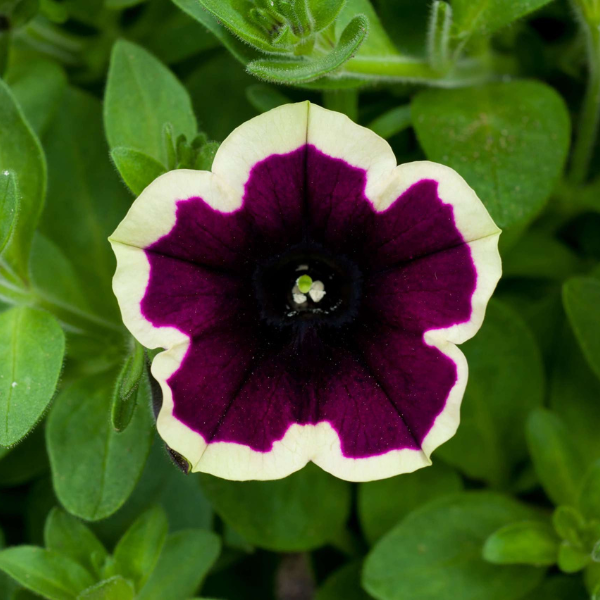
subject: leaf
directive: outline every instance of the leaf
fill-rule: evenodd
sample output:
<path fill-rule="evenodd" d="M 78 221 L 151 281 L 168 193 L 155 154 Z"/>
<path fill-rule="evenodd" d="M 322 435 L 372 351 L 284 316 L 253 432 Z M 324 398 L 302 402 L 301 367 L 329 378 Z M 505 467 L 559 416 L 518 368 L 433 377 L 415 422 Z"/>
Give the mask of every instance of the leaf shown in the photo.
<path fill-rule="evenodd" d="M 9 242 L 14 231 L 18 216 L 19 206 L 19 200 L 16 181 L 14 176 L 10 171 L 0 172 L 0 256 Z"/>
<path fill-rule="evenodd" d="M 0 445 L 9 446 L 18 442 L 37 424 L 53 397 L 61 371 L 65 345 L 64 335 L 56 319 L 50 314 L 23 306 L 12 309 L 0 314 Z"/>
<path fill-rule="evenodd" d="M 218 537 L 210 532 L 192 529 L 178 532 L 168 536 L 158 563 L 148 581 L 136 598 L 138 600 L 184 600 L 195 593 L 219 555 L 220 549 L 220 542 Z"/>
<path fill-rule="evenodd" d="M 66 92 L 57 115 L 46 135 L 45 142 L 50 174 L 47 206 L 42 220 L 42 230 L 68 257 L 79 279 L 79 284 L 89 304 L 97 314 L 114 321 L 121 322 L 117 304 L 111 289 L 111 284 L 116 262 L 106 239 L 123 217 L 130 204 L 130 198 L 120 182 L 110 162 L 102 129 L 100 101 L 82 91 L 71 88 Z"/>
<path fill-rule="evenodd" d="M 62 555 L 81 565 L 92 574 L 96 574 L 108 556 L 106 549 L 91 530 L 78 519 L 56 507 L 50 511 L 46 521 L 44 531 L 44 539 L 46 548 Z"/>
<path fill-rule="evenodd" d="M 259 59 L 248 64 L 247 68 L 250 73 L 262 79 L 279 83 L 291 83 L 296 84 L 310 82 L 326 75 L 339 68 L 354 55 L 366 36 L 369 26 L 368 20 L 363 15 L 357 15 L 345 28 L 335 48 L 328 53 L 317 58 L 311 57 L 295 59 Z"/>
<path fill-rule="evenodd" d="M 590 553 L 572 545 L 567 541 L 563 541 L 559 548 L 558 561 L 558 565 L 561 571 L 565 573 L 575 573 L 582 570 L 584 568 L 590 563 L 591 559 Z"/>
<path fill-rule="evenodd" d="M 201 475 L 202 487 L 214 509 L 225 521 L 252 544 L 274 551 L 289 552 L 308 551 L 319 547 L 330 541 L 343 527 L 350 513 L 350 485 L 346 482 L 333 477 L 311 463 L 303 469 L 282 480 L 272 481 L 251 481 L 239 482 L 224 480 L 208 475 Z"/>
<path fill-rule="evenodd" d="M 1 448 L 2 455 L 0 459 L 0 487 L 7 488 L 17 487 L 36 479 L 46 474 L 50 468 L 45 448 L 45 439 L 43 427 L 37 427 L 18 444 L 9 448 Z"/>
<path fill-rule="evenodd" d="M 345 0 L 308 0 L 308 9 L 311 15 L 311 20 L 315 31 L 322 31 L 332 23 L 335 21 L 346 3 Z"/>
<path fill-rule="evenodd" d="M 82 567 L 68 558 L 56 552 L 32 546 L 19 546 L 6 549 L 0 552 L 0 568 L 28 589 L 51 600 L 74 600 L 81 591 L 93 584 L 92 576 Z"/>
<path fill-rule="evenodd" d="M 142 152 L 130 148 L 118 147 L 111 150 L 111 155 L 116 167 L 124 182 L 132 193 L 137 196 L 155 179 L 167 171 L 161 163 Z"/>
<path fill-rule="evenodd" d="M 116 576 L 109 579 L 102 581 L 95 585 L 85 590 L 78 596 L 78 600 L 133 600 L 135 596 L 134 589 L 130 582 L 119 576 Z"/>
<path fill-rule="evenodd" d="M 596 461 L 587 472 L 584 477 L 579 495 L 579 500 L 578 505 L 581 512 L 584 517 L 589 520 L 595 519 L 600 521 L 600 461 Z"/>
<path fill-rule="evenodd" d="M 329 576 L 319 588 L 314 600 L 370 600 L 371 597 L 362 589 L 361 582 L 361 578 L 362 562 L 352 562 L 342 567 Z"/>
<path fill-rule="evenodd" d="M 495 532 L 486 540 L 483 550 L 483 558 L 489 562 L 502 565 L 521 564 L 539 566 L 550 566 L 556 563 L 558 557 L 559 541 L 551 525 L 543 522 L 527 521 L 521 521 L 504 526 Z"/>
<path fill-rule="evenodd" d="M 412 102 L 413 123 L 420 143 L 429 159 L 450 166 L 459 172 L 476 191 L 499 227 L 504 228 L 529 222 L 542 208 L 549 196 L 562 170 L 569 146 L 570 130 L 569 116 L 562 98 L 551 88 L 543 83 L 531 81 L 514 81 L 454 90 L 428 90 L 417 95 Z"/>
<path fill-rule="evenodd" d="M 600 280 L 590 277 L 575 277 L 566 282 L 563 287 L 563 301 L 566 312 L 577 339 L 590 367 L 600 379 L 600 313 L 597 309 L 600 305 Z"/>
<path fill-rule="evenodd" d="M 47 431 L 47 443 L 56 494 L 61 503 L 69 512 L 86 520 L 98 520 L 107 517 L 119 508 L 131 493 L 140 476 L 149 451 L 154 431 L 152 419 L 147 409 L 136 411 L 131 423 L 124 433 L 115 433 L 110 422 L 110 414 L 114 373 L 110 372 L 86 377 L 77 381 L 65 389 L 59 396 L 48 420 Z M 150 395 L 148 383 L 144 382 L 142 390 L 148 407 Z"/>
<path fill-rule="evenodd" d="M 114 551 L 115 567 L 116 572 L 134 583 L 135 589 L 141 589 L 151 574 L 160 556 L 168 531 L 168 524 L 165 512 L 161 507 L 155 506 L 144 513 L 135 521 L 118 543 Z"/>
<path fill-rule="evenodd" d="M 368 127 L 383 138 L 388 139 L 410 127 L 412 123 L 412 118 L 410 109 L 410 105 L 404 105 L 392 109 L 382 114 L 371 122 Z"/>
<path fill-rule="evenodd" d="M 235 128 L 256 115 L 254 110 L 246 97 L 245 88 L 256 81 L 249 74 L 226 53 L 221 53 L 207 60 L 191 73 L 185 82 L 191 96 L 195 112 L 198 116 L 199 125 L 211 139 L 222 140 Z"/>
<path fill-rule="evenodd" d="M 166 150 L 163 144 L 162 132 L 164 124 L 169 123 L 174 127 L 175 138 L 182 134 L 189 140 L 193 139 L 197 132 L 197 127 L 188 93 L 171 71 L 144 49 L 130 42 L 120 40 L 115 43 L 112 52 L 104 103 L 104 123 L 110 148 L 125 147 L 145 153 L 162 164 L 166 164 Z"/>
<path fill-rule="evenodd" d="M 475 34 L 489 35 L 532 12 L 551 2 L 550 0 L 452 0 L 456 33 L 459 38 L 466 37 Z"/>
<path fill-rule="evenodd" d="M 579 486 L 583 477 L 585 467 L 569 431 L 559 418 L 546 409 L 538 409 L 530 415 L 527 424 L 527 438 L 532 460 L 541 483 L 549 497 L 556 505 L 568 505 L 575 506 L 577 501 Z"/>
<path fill-rule="evenodd" d="M 292 101 L 284 94 L 274 87 L 264 84 L 253 84 L 246 88 L 246 96 L 251 105 L 258 111 L 262 113 L 290 102 Z"/>
<path fill-rule="evenodd" d="M 23 279 L 27 279 L 29 254 L 34 232 L 43 208 L 46 191 L 46 163 L 40 143 L 28 124 L 14 97 L 5 83 L 0 80 L 0 121 L 2 134 L 0 138 L 0 174 L 8 171 L 13 173 L 19 183 L 20 208 L 18 226 L 15 230 L 10 244 L 5 251 L 5 257 Z"/>
<path fill-rule="evenodd" d="M 67 86 L 67 77 L 62 67 L 55 62 L 37 57 L 34 61 L 29 55 L 25 55 L 17 62 L 11 59 L 11 65 L 6 75 L 6 79 L 28 122 L 36 134 L 41 137 L 47 130 L 59 107 Z"/>
<path fill-rule="evenodd" d="M 586 527 L 586 523 L 578 510 L 570 506 L 558 506 L 553 513 L 552 520 L 555 530 L 561 538 L 577 546 L 581 545 L 582 541 L 582 535 Z"/>
<path fill-rule="evenodd" d="M 133 339 L 134 348 L 127 358 L 126 361 L 117 377 L 113 397 L 111 415 L 112 424 L 115 430 L 119 432 L 124 431 L 130 423 L 136 408 L 140 384 L 142 382 L 145 372 L 146 360 L 144 348 Z"/>
<path fill-rule="evenodd" d="M 487 537 L 499 528 L 518 520 L 531 519 L 533 515 L 531 510 L 509 498 L 488 492 L 470 492 L 451 496 L 431 503 L 412 513 L 376 544 L 367 557 L 363 571 L 363 585 L 368 593 L 381 600 L 445 600 L 485 598 L 485 600 L 517 600 L 535 587 L 544 575 L 542 570 L 527 566 L 496 566 L 484 561 L 480 552 Z"/>
<path fill-rule="evenodd" d="M 411 473 L 382 480 L 359 484 L 358 507 L 358 514 L 362 529 L 367 540 L 370 544 L 374 543 L 413 510 L 441 496 L 461 491 L 462 483 L 460 476 L 452 469 L 438 461 L 430 467 Z"/>
<path fill-rule="evenodd" d="M 469 364 L 469 381 L 461 409 L 461 424 L 456 435 L 438 451 L 438 455 L 445 461 L 458 468 L 470 477 L 483 480 L 497 487 L 506 486 L 514 473 L 515 468 L 528 456 L 523 425 L 530 411 L 542 405 L 544 394 L 544 377 L 542 360 L 535 339 L 519 315 L 497 300 L 489 302 L 485 321 L 477 336 L 462 346 Z"/>

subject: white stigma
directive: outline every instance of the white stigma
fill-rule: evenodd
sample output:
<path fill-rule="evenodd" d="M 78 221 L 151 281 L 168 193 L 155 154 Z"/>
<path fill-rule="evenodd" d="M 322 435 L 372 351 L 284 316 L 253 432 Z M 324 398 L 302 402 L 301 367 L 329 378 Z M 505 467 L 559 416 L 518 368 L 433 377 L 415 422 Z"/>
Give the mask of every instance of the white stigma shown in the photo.
<path fill-rule="evenodd" d="M 311 299 L 316 303 L 320 302 L 322 300 L 326 293 L 324 289 L 324 284 L 320 281 L 314 281 L 308 293 Z"/>

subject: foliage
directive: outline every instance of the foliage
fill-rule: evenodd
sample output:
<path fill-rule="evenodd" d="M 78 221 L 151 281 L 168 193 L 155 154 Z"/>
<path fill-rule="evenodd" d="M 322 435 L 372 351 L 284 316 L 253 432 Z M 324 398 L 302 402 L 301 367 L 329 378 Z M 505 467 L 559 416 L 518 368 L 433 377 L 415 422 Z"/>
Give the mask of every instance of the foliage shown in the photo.
<path fill-rule="evenodd" d="M 600 597 L 600 211 L 600 4 L 592 0 L 0 0 L 0 525 L 4 531 L 0 562 L 0 600 L 25 600 L 33 595 L 60 600 L 187 599 L 200 596 L 234 600 L 281 598 L 292 583 L 319 600 L 415 599 L 581 600 Z M 220 142 L 240 123 L 277 105 L 307 99 L 345 113 L 389 140 L 399 162 L 428 159 L 452 166 L 475 189 L 502 230 L 504 275 L 480 333 L 463 347 L 471 368 L 458 434 L 435 454 L 431 468 L 384 481 L 356 484 L 336 480 L 313 465 L 279 482 L 228 482 L 209 475 L 184 475 L 172 464 L 154 429 L 149 353 L 126 333 L 110 286 L 115 265 L 107 240 L 135 197 L 155 178 L 173 168 L 209 169 Z"/>

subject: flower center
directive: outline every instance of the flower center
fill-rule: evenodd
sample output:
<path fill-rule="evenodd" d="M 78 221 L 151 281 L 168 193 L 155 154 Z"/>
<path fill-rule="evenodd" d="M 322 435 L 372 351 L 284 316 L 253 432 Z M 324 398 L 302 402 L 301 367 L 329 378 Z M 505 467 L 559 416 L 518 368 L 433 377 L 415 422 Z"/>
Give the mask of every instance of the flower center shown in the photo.
<path fill-rule="evenodd" d="M 320 249 L 310 249 L 296 248 L 258 267 L 254 279 L 255 291 L 262 317 L 271 325 L 282 326 L 307 323 L 338 326 L 351 320 L 356 313 L 360 292 L 360 275 L 356 266 L 344 257 L 333 257 Z"/>

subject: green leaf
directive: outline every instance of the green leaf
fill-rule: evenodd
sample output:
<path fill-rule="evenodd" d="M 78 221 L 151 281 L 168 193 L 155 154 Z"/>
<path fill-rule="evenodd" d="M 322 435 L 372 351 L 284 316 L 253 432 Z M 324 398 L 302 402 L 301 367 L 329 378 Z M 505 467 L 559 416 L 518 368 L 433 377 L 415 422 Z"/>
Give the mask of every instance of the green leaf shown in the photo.
<path fill-rule="evenodd" d="M 6 549 L 0 552 L 0 569 L 12 577 L 26 588 L 50 600 L 74 600 L 80 592 L 94 583 L 92 576 L 82 567 L 70 559 L 56 552 L 32 546 L 19 546 Z"/>
<path fill-rule="evenodd" d="M 134 600 L 135 594 L 132 584 L 120 576 L 116 576 L 109 579 L 102 581 L 95 585 L 85 590 L 79 595 L 77 600 Z"/>
<path fill-rule="evenodd" d="M 553 528 L 548 523 L 532 521 L 523 521 L 506 525 L 495 532 L 486 540 L 483 550 L 483 558 L 491 563 L 504 565 L 517 564 L 540 566 L 550 566 L 556 563 L 559 549 L 559 541 Z"/>
<path fill-rule="evenodd" d="M 166 514 L 161 507 L 155 506 L 143 513 L 132 525 L 121 539 L 114 551 L 115 567 L 116 572 L 134 583 L 135 589 L 139 590 L 143 587 L 157 563 L 167 536 L 168 526 Z"/>
<path fill-rule="evenodd" d="M 570 140 L 569 116 L 562 98 L 550 86 L 534 81 L 515 81 L 506 83 L 494 83 L 479 87 L 453 90 L 429 90 L 417 95 L 412 102 L 413 123 L 420 143 L 429 159 L 450 166 L 459 172 L 476 191 L 499 227 L 506 228 L 516 224 L 529 222 L 541 209 L 548 198 L 563 168 Z"/>
<path fill-rule="evenodd" d="M 195 163 L 194 167 L 198 170 L 210 171 L 215 157 L 220 145 L 220 143 L 214 141 L 205 143 L 201 148 L 196 157 Z"/>
<path fill-rule="evenodd" d="M 590 553 L 572 545 L 567 541 L 563 541 L 560 547 L 558 557 L 558 565 L 561 570 L 566 573 L 575 573 L 582 570 L 584 568 L 590 563 L 591 559 Z"/>
<path fill-rule="evenodd" d="M 61 66 L 52 61 L 38 58 L 34 60 L 28 55 L 24 55 L 18 62 L 11 61 L 11 65 L 6 75 L 6 80 L 34 132 L 39 136 L 43 136 L 58 110 L 67 86 L 67 77 Z"/>
<path fill-rule="evenodd" d="M 164 147 L 162 134 L 164 123 L 171 123 L 174 129 L 175 138 L 183 133 L 190 141 L 197 134 L 197 127 L 188 93 L 171 71 L 144 49 L 130 42 L 119 40 L 113 47 L 104 102 L 104 122 L 108 141 L 111 148 L 124 147 L 143 152 L 161 163 L 166 164 L 166 151 Z"/>
<path fill-rule="evenodd" d="M 370 600 L 371 597 L 362 589 L 361 582 L 361 578 L 362 562 L 354 562 L 345 565 L 328 577 L 318 590 L 314 600 Z"/>
<path fill-rule="evenodd" d="M 413 510 L 430 501 L 444 495 L 461 491 L 462 487 L 462 480 L 454 470 L 440 462 L 435 462 L 432 466 L 415 472 L 382 480 L 359 484 L 358 507 L 358 515 L 365 537 L 370 544 L 374 543 Z"/>
<path fill-rule="evenodd" d="M 577 501 L 579 487 L 584 474 L 584 463 L 569 431 L 557 416 L 545 409 L 537 409 L 529 418 L 527 422 L 527 439 L 531 455 L 536 471 L 545 491 L 553 502 L 558 505 L 562 504 L 575 506 Z"/>
<path fill-rule="evenodd" d="M 310 463 L 303 469 L 281 480 L 273 481 L 252 481 L 238 482 L 221 479 L 208 475 L 201 475 L 202 487 L 217 513 L 233 528 L 252 544 L 275 551 L 290 552 L 311 550 L 327 544 L 343 527 L 350 513 L 350 486 L 347 482 L 337 479 Z"/>
<path fill-rule="evenodd" d="M 487 492 L 472 492 L 451 496 L 431 503 L 412 513 L 376 544 L 366 560 L 363 572 L 363 584 L 368 593 L 381 600 L 453 600 L 457 599 L 517 600 L 535 587 L 543 576 L 543 571 L 533 567 L 517 565 L 496 566 L 484 561 L 481 553 L 484 542 L 494 531 L 517 520 L 526 520 L 534 517 L 531 510 L 509 498 Z"/>
<path fill-rule="evenodd" d="M 0 121 L 2 134 L 0 138 L 0 174 L 8 171 L 13 173 L 19 183 L 20 206 L 18 226 L 14 232 L 10 245 L 5 249 L 5 257 L 23 279 L 27 279 L 29 254 L 34 232 L 43 208 L 46 191 L 46 163 L 40 143 L 28 124 L 14 97 L 5 83 L 0 80 Z"/>
<path fill-rule="evenodd" d="M 144 347 L 134 340 L 134 348 L 127 358 L 117 378 L 113 395 L 111 418 L 114 429 L 119 432 L 124 431 L 130 423 L 137 405 L 139 388 L 145 373 L 146 360 Z"/>
<path fill-rule="evenodd" d="M 485 321 L 477 336 L 462 346 L 469 365 L 469 382 L 461 409 L 461 424 L 456 435 L 438 450 L 438 456 L 461 470 L 470 477 L 483 480 L 497 487 L 507 486 L 516 468 L 528 455 L 523 424 L 531 410 L 542 405 L 544 393 L 544 377 L 542 360 L 535 339 L 519 315 L 497 300 L 493 300 L 489 304 Z"/>
<path fill-rule="evenodd" d="M 410 105 L 404 105 L 392 109 L 382 114 L 371 122 L 368 127 L 383 138 L 388 139 L 403 131 L 412 125 L 412 118 L 410 109 Z"/>
<path fill-rule="evenodd" d="M 136 196 L 140 195 L 143 190 L 155 179 L 167 171 L 165 167 L 158 161 L 144 153 L 130 148 L 118 147 L 111 150 L 111 156 L 120 175 L 131 192 Z"/>
<path fill-rule="evenodd" d="M 47 440 L 55 490 L 60 502 L 69 512 L 86 520 L 96 520 L 105 518 L 117 510 L 129 496 L 140 476 L 149 451 L 154 431 L 153 422 L 148 410 L 137 410 L 127 430 L 122 433 L 115 432 L 110 423 L 110 414 L 114 373 L 100 373 L 77 381 L 61 392 L 50 414 L 47 427 Z M 145 380 L 142 391 L 146 400 L 141 406 L 150 404 L 149 384 Z"/>
<path fill-rule="evenodd" d="M 566 282 L 563 287 L 563 301 L 566 312 L 574 332 L 588 363 L 600 379 L 600 313 L 598 309 L 600 305 L 600 280 L 590 277 L 575 277 Z"/>
<path fill-rule="evenodd" d="M 586 524 L 581 514 L 574 508 L 570 506 L 558 506 L 555 510 L 552 517 L 554 528 L 560 537 L 565 540 L 576 546 L 581 545 L 582 537 Z"/>
<path fill-rule="evenodd" d="M 310 13 L 314 31 L 322 31 L 332 23 L 333 23 L 343 9 L 346 2 L 345 0 L 308 0 L 308 9 Z"/>
<path fill-rule="evenodd" d="M 246 96 L 251 105 L 258 111 L 262 113 L 290 102 L 290 99 L 276 88 L 265 84 L 255 84 L 246 88 Z"/>
<path fill-rule="evenodd" d="M 584 517 L 589 520 L 595 519 L 600 520 L 600 460 L 594 463 L 584 476 L 580 492 L 578 505 L 581 512 Z"/>
<path fill-rule="evenodd" d="M 106 549 L 91 530 L 77 518 L 72 516 L 60 509 L 55 507 L 50 512 L 46 521 L 44 531 L 44 540 L 47 549 L 52 550 L 76 562 L 93 574 L 97 573 L 108 556 Z"/>
<path fill-rule="evenodd" d="M 0 445 L 9 446 L 18 442 L 35 426 L 42 416 L 53 396 L 59 379 L 65 347 L 64 335 L 56 319 L 50 314 L 23 306 L 9 310 L 0 315 Z"/>
<path fill-rule="evenodd" d="M 369 22 L 363 15 L 357 15 L 345 28 L 335 48 L 328 53 L 317 58 L 313 57 L 307 57 L 295 59 L 259 59 L 248 64 L 247 68 L 250 73 L 262 79 L 279 83 L 290 83 L 297 84 L 311 82 L 338 69 L 356 53 L 368 32 Z"/>
<path fill-rule="evenodd" d="M 213 533 L 200 530 L 184 530 L 168 536 L 159 560 L 153 572 L 145 586 L 135 599 L 140 600 L 185 600 L 195 593 L 219 555 L 220 549 L 220 542 L 218 537 Z"/>
<path fill-rule="evenodd" d="M 18 444 L 10 448 L 1 447 L 0 468 L 0 487 L 7 488 L 17 487 L 36 479 L 46 474 L 49 469 L 48 459 L 45 447 L 45 437 L 43 427 L 37 427 Z"/>
<path fill-rule="evenodd" d="M 552 0 L 452 0 L 452 4 L 456 34 L 460 38 L 467 37 L 473 34 L 489 35 L 502 28 L 549 3 Z"/>
<path fill-rule="evenodd" d="M 0 172 L 0 256 L 11 239 L 18 218 L 19 204 L 17 185 L 14 175 L 10 171 Z"/>
<path fill-rule="evenodd" d="M 78 277 L 80 287 L 85 294 L 89 304 L 97 314 L 109 319 L 121 322 L 117 305 L 111 288 L 111 284 L 115 269 L 115 260 L 107 239 L 125 214 L 130 204 L 129 196 L 119 180 L 109 160 L 108 151 L 102 130 L 101 105 L 97 99 L 82 91 L 71 88 L 66 92 L 57 115 L 46 135 L 45 140 L 50 175 L 47 205 L 43 217 L 42 230 L 69 258 Z"/>

